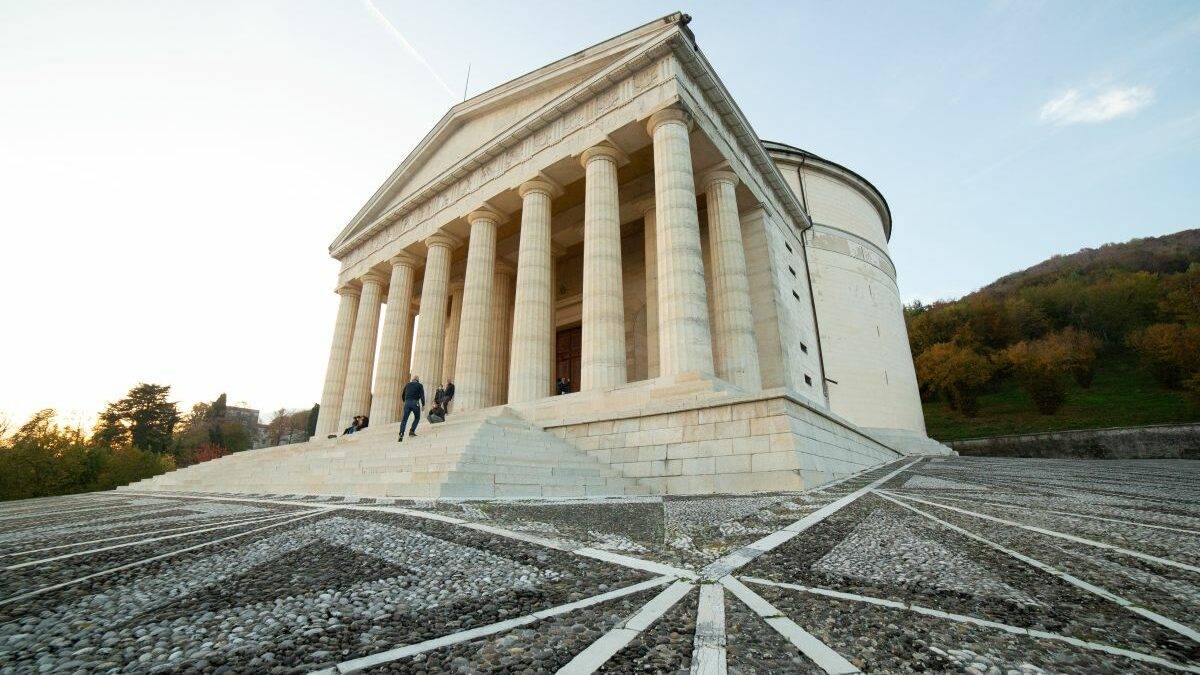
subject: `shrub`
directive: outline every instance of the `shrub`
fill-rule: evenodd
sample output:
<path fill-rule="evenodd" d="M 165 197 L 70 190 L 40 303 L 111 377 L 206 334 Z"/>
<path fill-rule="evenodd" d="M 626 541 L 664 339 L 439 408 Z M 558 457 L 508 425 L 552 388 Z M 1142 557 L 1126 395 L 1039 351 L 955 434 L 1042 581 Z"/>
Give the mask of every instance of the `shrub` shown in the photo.
<path fill-rule="evenodd" d="M 952 408 L 970 418 L 978 412 L 978 396 L 991 378 L 993 367 L 989 360 L 971 348 L 948 342 L 935 344 L 918 356 L 915 364 L 921 389 L 931 394 L 944 396 Z"/>
<path fill-rule="evenodd" d="M 1044 415 L 1054 414 L 1064 404 L 1066 396 L 1066 378 L 1071 360 L 1070 344 L 1060 333 L 1039 340 L 1019 342 L 1003 351 L 1003 357 L 1009 364 L 1020 385 L 1032 399 L 1037 410 Z"/>

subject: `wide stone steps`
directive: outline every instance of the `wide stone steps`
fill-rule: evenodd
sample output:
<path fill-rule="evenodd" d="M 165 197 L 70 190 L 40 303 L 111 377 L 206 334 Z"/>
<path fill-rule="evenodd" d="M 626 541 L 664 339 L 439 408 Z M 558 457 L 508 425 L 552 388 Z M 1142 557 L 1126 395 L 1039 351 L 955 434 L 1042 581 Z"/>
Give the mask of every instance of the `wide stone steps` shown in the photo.
<path fill-rule="evenodd" d="M 466 415 L 439 425 L 422 425 L 418 435 L 397 443 L 398 424 L 369 429 L 359 434 L 234 454 L 132 484 L 127 488 L 141 490 L 346 495 L 376 497 L 443 498 L 518 498 L 635 495 L 650 494 L 650 490 L 562 440 L 525 421 L 506 408 L 497 408 Z"/>

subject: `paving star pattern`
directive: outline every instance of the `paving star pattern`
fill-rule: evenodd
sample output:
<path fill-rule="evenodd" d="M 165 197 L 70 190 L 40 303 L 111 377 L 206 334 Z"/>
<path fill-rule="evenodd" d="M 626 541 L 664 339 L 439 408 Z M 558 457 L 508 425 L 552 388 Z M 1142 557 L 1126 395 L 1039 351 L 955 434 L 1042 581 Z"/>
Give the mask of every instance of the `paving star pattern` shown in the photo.
<path fill-rule="evenodd" d="M 301 495 L 95 493 L 0 504 L 0 673 L 476 673 L 748 673 L 961 672 L 976 674 L 1200 672 L 1200 463 L 1185 461 L 1063 461 L 956 458 L 903 459 L 812 491 L 747 496 L 504 502 L 435 502 Z"/>

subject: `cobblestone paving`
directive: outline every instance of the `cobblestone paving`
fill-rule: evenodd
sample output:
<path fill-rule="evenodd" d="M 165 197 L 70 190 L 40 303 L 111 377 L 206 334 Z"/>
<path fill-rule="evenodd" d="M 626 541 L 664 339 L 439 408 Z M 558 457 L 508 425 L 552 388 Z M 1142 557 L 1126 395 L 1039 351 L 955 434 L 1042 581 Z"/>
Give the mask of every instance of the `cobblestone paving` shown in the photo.
<path fill-rule="evenodd" d="M 810 492 L 720 497 L 497 502 L 444 502 L 299 495 L 233 495 L 98 493 L 0 504 L 0 673 L 478 673 L 746 673 L 957 672 L 979 674 L 1200 672 L 1200 463 L 1185 461 L 1058 461 L 951 457 L 901 460 Z"/>

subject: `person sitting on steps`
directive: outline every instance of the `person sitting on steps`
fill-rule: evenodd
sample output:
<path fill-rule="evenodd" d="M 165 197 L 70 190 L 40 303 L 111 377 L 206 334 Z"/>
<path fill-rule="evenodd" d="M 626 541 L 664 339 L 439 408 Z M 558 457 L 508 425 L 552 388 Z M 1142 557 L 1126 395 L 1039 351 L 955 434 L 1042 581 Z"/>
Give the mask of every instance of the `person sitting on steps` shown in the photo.
<path fill-rule="evenodd" d="M 428 417 L 430 423 L 440 423 L 445 421 L 446 417 L 446 412 L 441 403 L 437 403 L 429 410 Z"/>
<path fill-rule="evenodd" d="M 442 403 L 444 409 L 447 415 L 448 413 L 450 403 L 454 397 L 455 393 L 455 386 L 453 380 L 448 380 L 444 391 L 444 395 Z"/>
<path fill-rule="evenodd" d="M 421 409 L 426 403 L 424 389 L 418 377 L 414 376 L 410 382 L 403 389 L 402 396 L 404 403 L 401 425 L 398 442 L 403 442 L 408 419 L 411 413 L 413 419 L 409 435 L 413 437 L 417 437 L 416 430 L 420 419 Z"/>
<path fill-rule="evenodd" d="M 353 420 L 351 425 L 344 430 L 343 435 L 353 434 L 361 428 L 361 424 L 362 416 L 354 416 Z"/>

